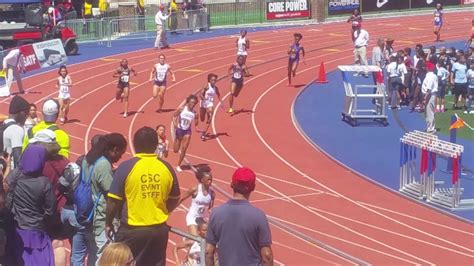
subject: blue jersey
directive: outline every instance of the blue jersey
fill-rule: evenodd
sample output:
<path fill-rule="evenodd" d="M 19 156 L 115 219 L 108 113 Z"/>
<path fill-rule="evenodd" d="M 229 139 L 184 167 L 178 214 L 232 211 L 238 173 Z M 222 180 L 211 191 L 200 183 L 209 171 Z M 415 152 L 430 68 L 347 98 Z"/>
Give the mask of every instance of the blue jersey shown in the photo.
<path fill-rule="evenodd" d="M 434 25 L 439 26 L 443 24 L 443 14 L 444 14 L 442 10 L 435 10 L 434 13 Z"/>
<path fill-rule="evenodd" d="M 289 56 L 290 60 L 299 60 L 300 56 L 301 47 L 300 44 L 293 44 L 290 49 L 291 49 L 290 52 Z"/>

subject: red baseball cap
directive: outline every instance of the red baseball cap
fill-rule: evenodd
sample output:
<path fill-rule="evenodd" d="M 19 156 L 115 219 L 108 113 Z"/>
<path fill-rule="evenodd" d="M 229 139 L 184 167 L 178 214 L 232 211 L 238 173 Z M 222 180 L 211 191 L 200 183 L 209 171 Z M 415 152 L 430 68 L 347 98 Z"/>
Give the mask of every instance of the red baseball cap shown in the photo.
<path fill-rule="evenodd" d="M 238 187 L 240 189 L 245 190 L 242 192 L 246 192 L 248 193 L 252 192 L 255 188 L 256 178 L 256 174 L 249 168 L 245 167 L 244 167 L 237 168 L 232 177 L 232 181 L 231 186 L 234 188 Z"/>
<path fill-rule="evenodd" d="M 435 67 L 435 66 L 434 64 L 430 62 L 426 62 L 426 69 L 429 71 L 434 71 Z"/>

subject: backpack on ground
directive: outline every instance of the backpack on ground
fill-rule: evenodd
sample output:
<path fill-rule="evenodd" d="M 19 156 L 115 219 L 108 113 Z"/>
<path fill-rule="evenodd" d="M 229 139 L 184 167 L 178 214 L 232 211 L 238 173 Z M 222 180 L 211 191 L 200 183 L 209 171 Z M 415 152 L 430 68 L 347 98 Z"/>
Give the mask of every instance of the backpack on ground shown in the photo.
<path fill-rule="evenodd" d="M 104 157 L 100 157 L 91 165 L 88 173 L 85 171 L 87 163 L 86 160 L 83 160 L 81 170 L 81 177 L 79 182 L 74 192 L 74 200 L 75 212 L 76 218 L 79 224 L 83 225 L 91 223 L 93 218 L 94 213 L 98 203 L 102 195 L 101 191 L 94 202 L 92 195 L 92 183 L 91 179 L 93 175 L 95 166 L 98 161 L 106 159 Z"/>
<path fill-rule="evenodd" d="M 3 138 L 4 132 L 8 127 L 12 125 L 17 124 L 16 121 L 13 120 L 7 123 L 6 123 L 3 121 L 0 125 L 0 150 L 3 154 L 5 146 L 4 148 Z"/>

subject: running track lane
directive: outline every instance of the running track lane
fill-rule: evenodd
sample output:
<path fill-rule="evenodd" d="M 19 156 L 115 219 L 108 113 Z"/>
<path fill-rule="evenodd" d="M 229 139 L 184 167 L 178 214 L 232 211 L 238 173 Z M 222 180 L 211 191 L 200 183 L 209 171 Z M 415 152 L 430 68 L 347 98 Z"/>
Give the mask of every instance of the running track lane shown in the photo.
<path fill-rule="evenodd" d="M 213 141 L 202 143 L 196 137 L 191 143 L 188 159 L 196 163 L 208 163 L 213 167 L 217 185 L 226 188 L 233 167 L 240 161 L 258 169 L 259 176 L 268 186 L 259 185 L 253 199 L 256 205 L 263 208 L 268 214 L 288 223 L 298 230 L 305 232 L 370 262 L 420 263 L 427 262 L 445 262 L 452 256 L 456 256 L 454 261 L 465 262 L 466 256 L 461 253 L 472 254 L 472 246 L 466 236 L 472 237 L 472 226 L 457 221 L 380 189 L 342 169 L 313 149 L 295 131 L 290 119 L 291 102 L 298 90 L 284 87 L 282 83 L 272 86 L 286 75 L 281 69 L 264 75 L 253 81 L 248 77 L 246 87 L 237 101 L 237 105 L 256 110 L 254 121 L 263 138 L 259 139 L 252 125 L 252 114 L 246 113 L 229 118 L 218 112 L 216 123 L 220 133 L 227 132 L 231 137 L 221 136 L 224 150 Z M 117 131 L 127 135 L 129 119 L 123 119 L 118 116 L 122 106 L 113 102 L 99 113 L 103 106 L 113 95 L 115 82 L 109 76 L 119 62 L 107 62 L 93 61 L 86 64 L 72 66 L 72 75 L 76 85 L 73 89 L 74 95 L 88 95 L 76 102 L 72 109 L 71 118 L 79 118 L 85 125 L 98 113 L 97 119 L 88 135 L 84 138 L 84 126 L 78 123 L 66 125 L 66 129 L 78 138 L 73 139 L 73 152 L 82 153 L 82 140 L 97 132 Z M 204 64 L 199 68 L 206 70 L 216 68 L 217 74 L 223 74 L 234 58 L 233 39 L 222 37 L 200 42 L 193 42 L 192 46 L 180 45 L 185 50 L 177 54 L 174 50 L 166 52 L 173 68 L 177 69 L 198 63 L 192 59 L 197 53 L 184 51 L 197 49 Z M 332 255 L 272 227 L 274 233 L 276 258 L 285 263 L 348 263 L 336 256 Z M 307 50 L 325 47 L 331 43 L 343 52 L 337 54 L 338 64 L 351 62 L 350 47 L 347 41 L 347 24 L 331 24 L 300 28 L 305 36 L 303 42 Z M 254 65 L 270 58 L 279 58 L 274 53 L 284 54 L 292 33 L 298 29 L 260 32 L 248 37 L 256 41 L 252 46 L 249 64 Z M 175 107 L 187 95 L 204 84 L 206 73 L 178 72 L 178 81 L 190 78 L 169 90 L 165 105 Z M 130 65 L 144 64 L 139 76 L 132 81 L 140 84 L 148 78 L 148 71 L 157 52 L 147 50 L 128 54 Z M 144 124 L 170 123 L 170 113 L 159 115 L 153 113 L 157 103 L 153 102 L 143 108 L 146 113 L 138 115 L 131 126 L 132 132 Z M 425 23 L 426 30 L 412 30 L 404 36 L 404 47 L 411 41 L 427 43 L 432 39 L 431 28 Z M 150 84 L 143 84 L 134 92 L 131 107 L 136 109 L 150 98 Z M 327 176 L 362 183 L 368 189 L 359 191 L 356 195 Z M 374 39 L 377 35 L 384 36 L 383 31 L 374 29 L 382 24 L 390 25 L 396 19 L 369 20 L 365 25 Z M 285 65 L 285 58 L 270 64 L 264 64 L 251 70 L 256 76 Z M 340 197 L 335 192 L 352 197 L 362 204 L 400 221 L 400 224 L 365 209 L 354 203 Z M 319 65 L 319 60 L 332 61 L 335 56 L 325 56 L 328 50 L 308 54 L 308 58 L 321 55 L 318 59 L 308 60 L 308 67 Z M 295 169 L 290 168 L 279 160 L 262 143 L 264 139 L 279 155 L 291 161 Z M 182 173 L 180 177 L 182 188 L 189 187 L 195 183 L 190 173 Z M 171 224 L 184 228 L 184 213 L 178 212 L 172 215 Z M 304 84 L 313 78 L 316 68 L 298 75 L 296 82 L 300 81 Z M 30 100 L 40 100 L 45 93 L 54 93 L 54 86 L 42 89 L 43 95 L 32 94 L 26 96 Z M 337 232 L 346 231 L 315 214 L 319 213 L 356 232 Z M 464 39 L 464 28 L 453 31 L 447 39 Z M 450 25 L 466 23 L 461 15 L 450 15 Z M 433 235 L 447 238 L 448 242 L 437 239 L 412 229 L 407 229 L 407 224 Z M 275 133 L 283 125 L 286 130 L 284 139 L 275 139 Z M 321 186 L 300 175 L 296 169 L 321 182 Z M 228 79 L 219 83 L 223 95 L 227 91 Z M 284 147 L 298 147 L 298 158 Z M 322 165 L 325 169 L 322 173 L 315 171 L 314 165 Z M 439 254 L 439 258 L 427 255 L 419 249 Z M 380 229 L 390 229 L 399 234 L 395 237 Z M 321 197 L 317 202 L 331 203 L 323 206 L 315 204 L 315 196 Z M 357 232 L 362 232 L 379 244 L 360 236 Z M 419 242 L 425 238 L 439 247 Z M 407 18 L 404 22 L 413 24 L 418 18 Z M 255 105 L 259 96 L 269 89 L 268 93 Z M 226 156 L 224 149 L 232 152 L 233 160 Z M 391 200 L 396 201 L 402 200 L 402 204 L 385 204 Z M 217 43 L 230 49 L 215 49 Z M 82 85 L 77 83 L 88 78 L 94 77 Z M 176 163 L 176 157 L 172 155 L 169 162 Z M 44 81 L 48 74 L 43 74 L 40 79 Z M 372 198 L 370 194 L 377 195 L 377 202 Z M 443 225 L 450 225 L 456 229 L 449 229 Z M 323 40 L 314 45 L 312 40 Z M 300 71 L 307 69 L 301 64 Z M 430 222 L 425 222 L 426 217 L 430 217 Z M 337 46 L 342 39 L 344 45 Z M 49 73 L 51 79 L 56 73 Z M 279 111 L 273 106 L 281 106 Z M 263 48 L 258 54 L 254 51 Z M 327 68 L 336 67 L 329 64 Z M 205 63 L 215 59 L 213 63 Z M 417 240 L 409 240 L 407 236 Z"/>

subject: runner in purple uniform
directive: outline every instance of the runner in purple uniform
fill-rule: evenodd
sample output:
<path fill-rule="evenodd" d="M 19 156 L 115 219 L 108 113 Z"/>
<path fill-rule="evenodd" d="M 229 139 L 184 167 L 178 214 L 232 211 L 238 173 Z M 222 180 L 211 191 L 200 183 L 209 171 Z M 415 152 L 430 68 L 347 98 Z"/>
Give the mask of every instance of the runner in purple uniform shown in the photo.
<path fill-rule="evenodd" d="M 303 61 L 304 63 L 305 51 L 303 47 L 300 43 L 300 39 L 301 40 L 303 36 L 299 33 L 294 33 L 294 43 L 289 47 L 288 52 L 289 57 L 288 66 L 288 85 L 291 85 L 291 78 L 296 76 L 296 71 L 298 67 L 300 58 L 300 53 L 301 51 L 303 57 Z"/>

